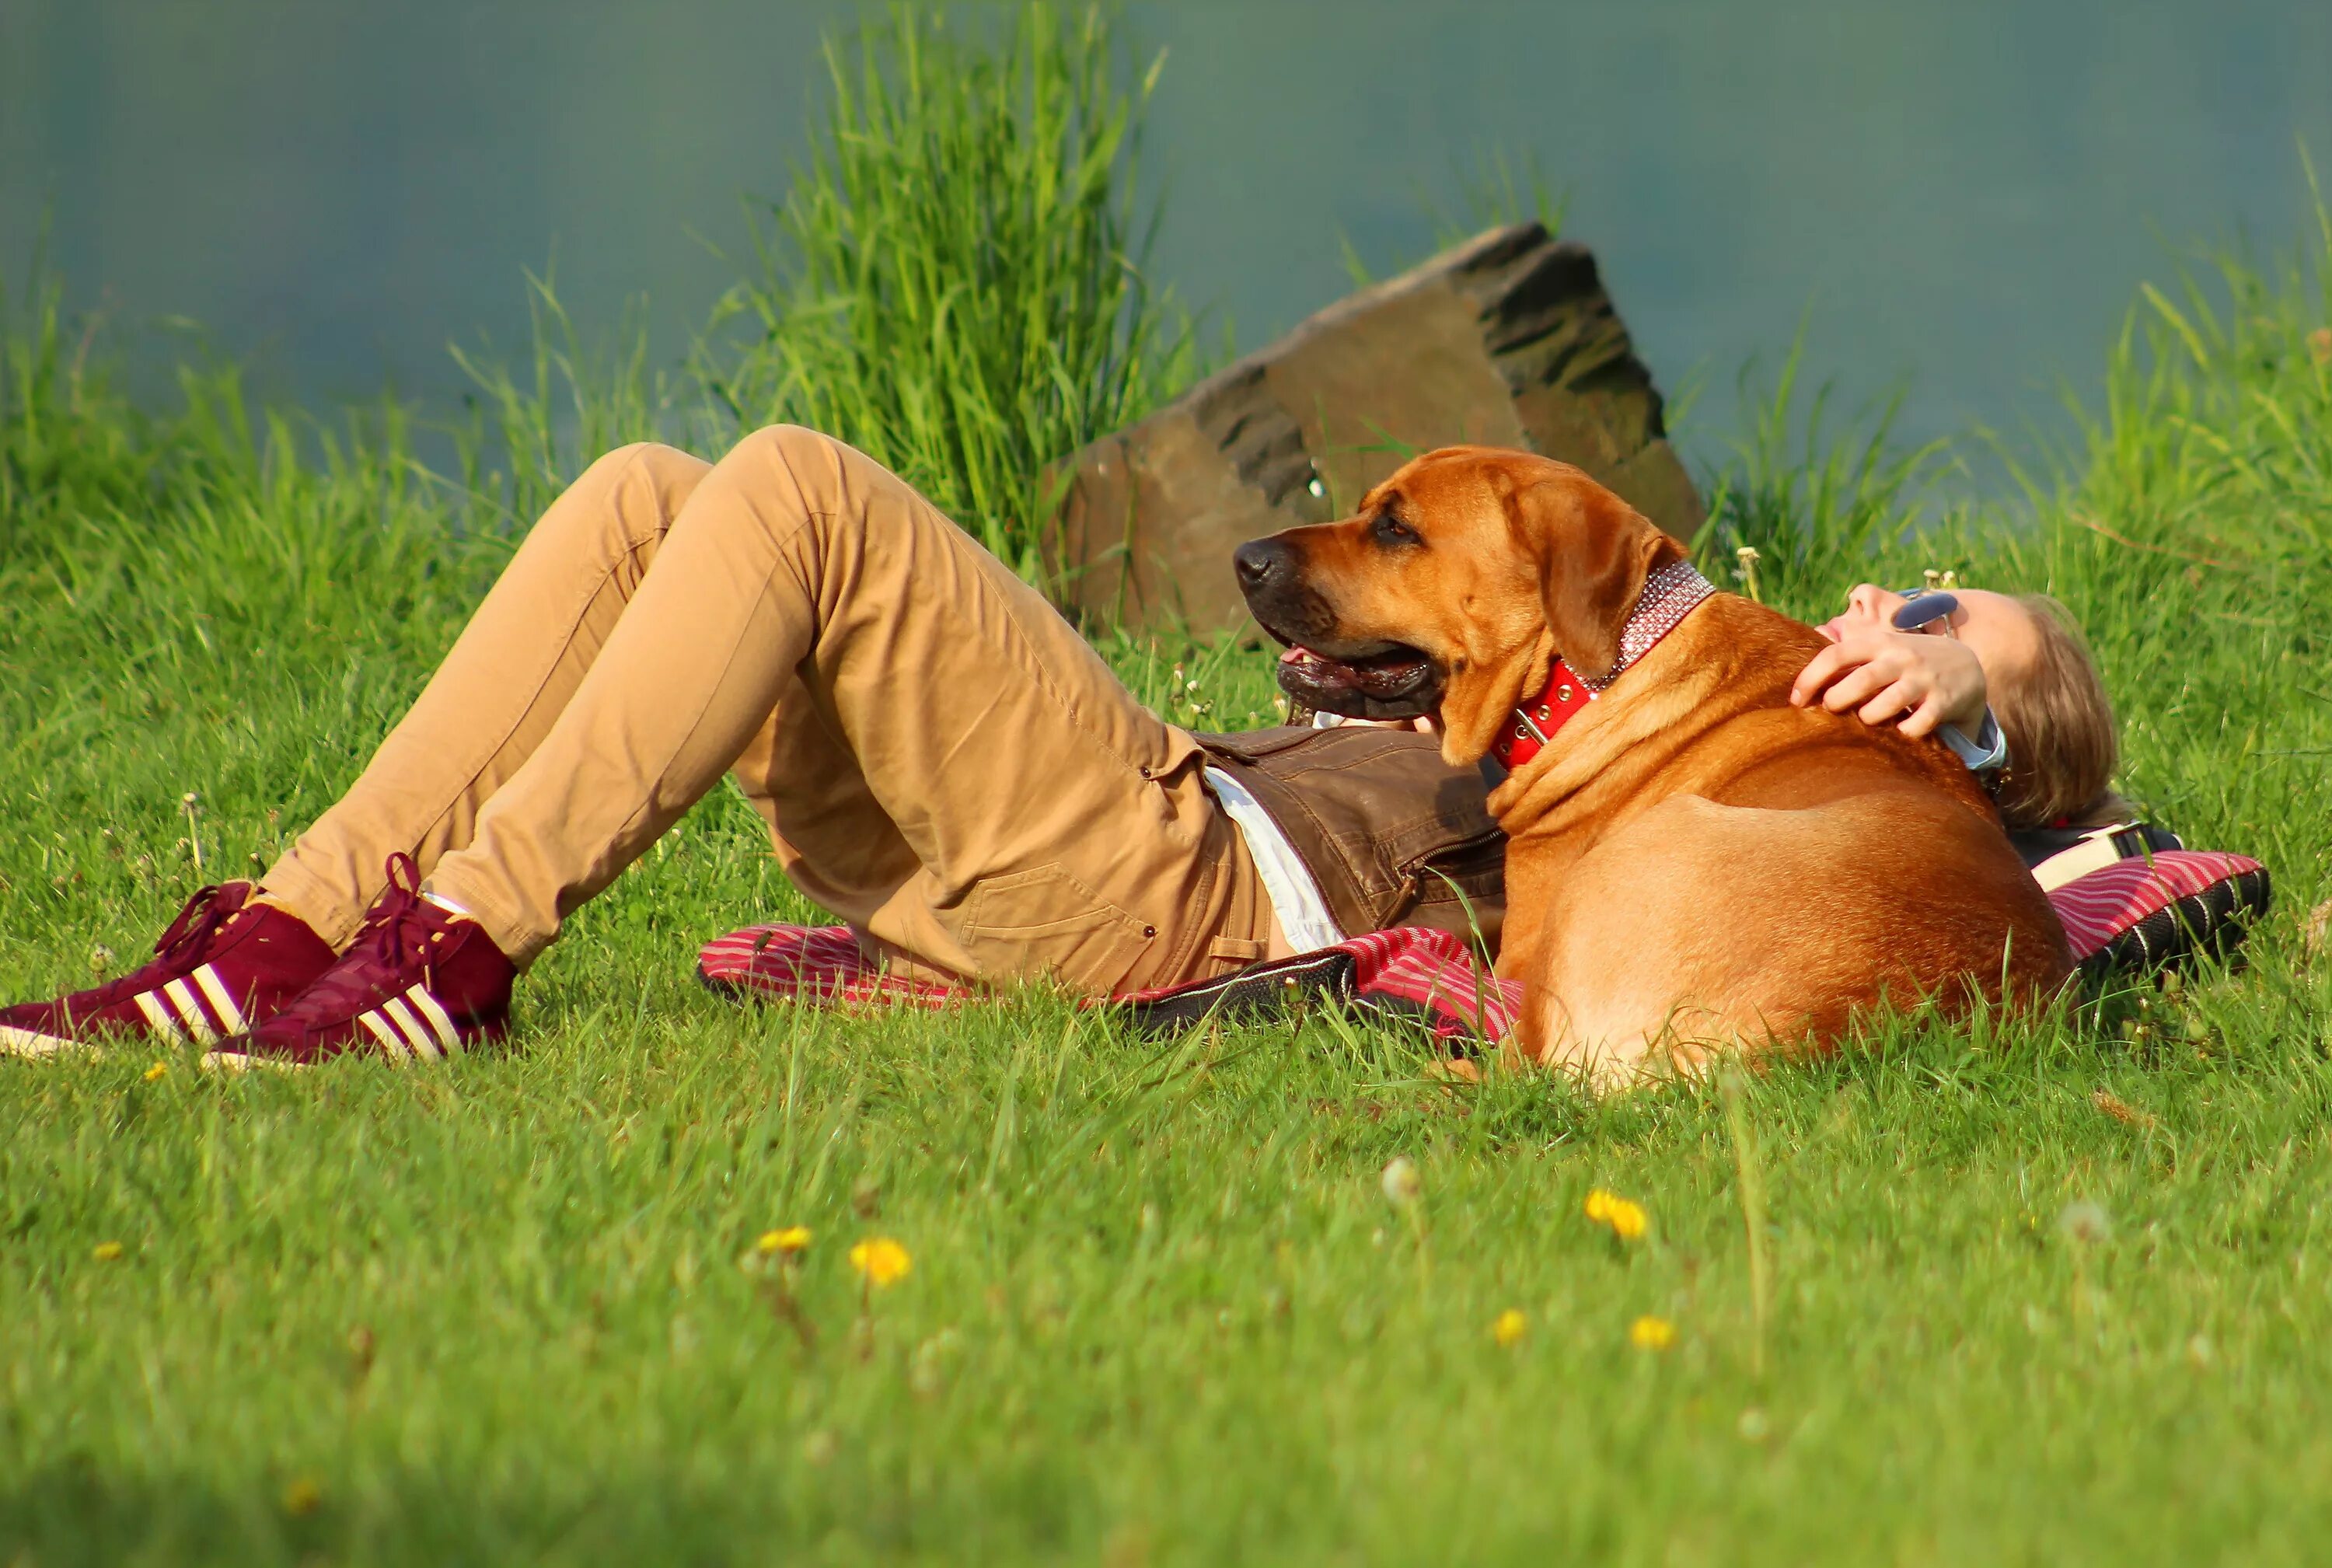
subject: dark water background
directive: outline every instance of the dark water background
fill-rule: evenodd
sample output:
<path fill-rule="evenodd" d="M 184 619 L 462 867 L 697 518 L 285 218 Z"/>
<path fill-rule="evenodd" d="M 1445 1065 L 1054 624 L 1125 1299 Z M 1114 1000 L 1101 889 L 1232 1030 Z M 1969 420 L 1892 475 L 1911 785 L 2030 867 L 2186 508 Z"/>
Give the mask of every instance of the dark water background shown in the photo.
<path fill-rule="evenodd" d="M 1907 435 L 2045 418 L 2062 379 L 2089 390 L 2135 285 L 2205 240 L 2289 249 L 2313 222 L 2299 150 L 2332 177 L 2332 4 L 2325 0 L 1930 0 L 1920 4 L 1640 0 L 1559 5 L 1190 1 L 1131 6 L 1132 31 L 1170 52 L 1151 124 L 1150 165 L 1171 182 L 1157 272 L 1251 347 L 1343 291 L 1340 235 L 1381 268 L 1428 252 L 1435 229 L 1419 197 L 1488 148 L 1533 158 L 1567 198 L 1566 231 L 1597 247 L 1617 299 L 1664 387 L 1708 383 L 1686 439 L 1706 457 L 1732 427 L 1734 374 L 1751 354 L 1777 355 L 1810 311 L 1810 362 L 1859 396 L 1912 376 Z M 268 390 L 320 405 L 397 388 L 440 398 L 462 385 L 444 345 L 523 337 L 521 269 L 555 260 L 560 290 L 585 322 L 610 322 L 624 298 L 645 292 L 669 352 L 733 272 L 706 248 L 741 246 L 741 194 L 780 191 L 818 89 L 817 35 L 862 14 L 825 0 L 0 0 L 0 276 L 18 277 L 44 208 L 53 219 L 52 255 L 82 305 L 102 301 L 119 319 L 194 318 Z"/>

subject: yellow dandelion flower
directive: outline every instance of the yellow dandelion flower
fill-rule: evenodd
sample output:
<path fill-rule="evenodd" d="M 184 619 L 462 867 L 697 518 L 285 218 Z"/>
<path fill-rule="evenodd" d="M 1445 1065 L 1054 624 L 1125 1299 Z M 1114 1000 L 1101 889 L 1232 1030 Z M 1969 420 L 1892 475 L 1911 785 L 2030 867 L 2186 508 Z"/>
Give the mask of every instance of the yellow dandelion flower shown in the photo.
<path fill-rule="evenodd" d="M 1622 1241 L 1640 1238 L 1648 1230 L 1648 1216 L 1641 1205 L 1601 1188 L 1591 1190 L 1585 1202 L 1584 1214 L 1591 1221 L 1603 1225 Z"/>
<path fill-rule="evenodd" d="M 806 1226 L 795 1225 L 767 1231 L 759 1238 L 755 1248 L 763 1255 L 799 1253 L 808 1246 L 812 1238 L 812 1230 Z"/>
<path fill-rule="evenodd" d="M 281 1506 L 285 1514 L 296 1516 L 303 1516 L 314 1512 L 322 1501 L 321 1487 L 313 1478 L 302 1477 L 292 1480 L 284 1487 L 281 1497 Z"/>
<path fill-rule="evenodd" d="M 157 1082 L 167 1075 L 167 1063 L 158 1060 L 143 1074 L 143 1080 L 148 1083 Z"/>
<path fill-rule="evenodd" d="M 894 1239 L 878 1237 L 863 1240 L 854 1245 L 848 1255 L 850 1265 L 875 1287 L 886 1287 L 907 1275 L 912 1267 L 912 1257 L 903 1247 Z"/>
<path fill-rule="evenodd" d="M 1516 1309 L 1509 1308 L 1500 1313 L 1492 1324 L 1491 1334 L 1495 1343 L 1501 1348 L 1511 1348 L 1524 1337 L 1527 1328 L 1527 1320 L 1524 1314 Z"/>
<path fill-rule="evenodd" d="M 1658 1316 L 1647 1315 L 1636 1318 L 1629 1329 L 1630 1343 L 1638 1348 L 1648 1351 L 1663 1351 L 1673 1345 L 1678 1334 L 1675 1323 Z"/>
<path fill-rule="evenodd" d="M 110 1240 L 97 1244 L 92 1250 L 92 1257 L 96 1261 L 106 1262 L 117 1260 L 124 1255 L 124 1245 L 118 1241 Z"/>

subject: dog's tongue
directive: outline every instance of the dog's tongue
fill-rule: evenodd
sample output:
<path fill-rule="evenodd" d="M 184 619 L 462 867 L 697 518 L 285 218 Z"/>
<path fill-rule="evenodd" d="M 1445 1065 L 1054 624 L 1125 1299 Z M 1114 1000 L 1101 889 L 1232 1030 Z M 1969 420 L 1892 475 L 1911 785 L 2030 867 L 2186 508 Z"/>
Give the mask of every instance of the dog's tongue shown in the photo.
<path fill-rule="evenodd" d="M 1431 711 L 1439 693 L 1425 656 L 1413 649 L 1394 645 L 1379 654 L 1357 660 L 1338 659 L 1296 645 L 1281 655 L 1278 666 L 1279 684 L 1289 695 L 1311 706 L 1354 718 L 1408 719 Z"/>
<path fill-rule="evenodd" d="M 1353 659 L 1337 659 L 1301 645 L 1291 645 L 1280 656 L 1280 664 L 1321 671 L 1343 671 L 1355 676 L 1404 672 L 1414 668 L 1422 662 L 1422 657 L 1412 650 L 1396 647 L 1379 654 Z"/>
<path fill-rule="evenodd" d="M 1407 650 L 1392 649 L 1383 653 L 1353 659 L 1337 659 L 1301 645 L 1293 645 L 1285 650 L 1280 657 L 1280 663 L 1358 671 L 1368 671 L 1413 664 L 1419 657 Z"/>

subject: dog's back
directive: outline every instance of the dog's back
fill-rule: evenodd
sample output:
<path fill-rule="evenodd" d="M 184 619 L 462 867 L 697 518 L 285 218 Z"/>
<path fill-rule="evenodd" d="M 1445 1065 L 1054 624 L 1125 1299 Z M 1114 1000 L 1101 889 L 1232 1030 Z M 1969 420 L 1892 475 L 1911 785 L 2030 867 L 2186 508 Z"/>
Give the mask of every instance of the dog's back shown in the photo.
<path fill-rule="evenodd" d="M 1787 702 L 1791 683 L 1821 642 L 1811 629 L 1730 595 L 1712 598 L 1609 694 L 1609 720 L 1580 736 L 1559 767 L 1511 783 L 1494 802 L 1515 839 L 1509 854 L 1508 968 L 1529 990 L 1526 1049 L 1612 1077 L 1665 1051 L 1689 1064 L 1713 1045 L 1828 1044 L 1866 1009 L 1931 999 L 1955 1011 L 1981 998 L 2025 1001 L 2055 990 L 2071 967 L 2061 930 L 1971 775 L 1941 744 Z"/>

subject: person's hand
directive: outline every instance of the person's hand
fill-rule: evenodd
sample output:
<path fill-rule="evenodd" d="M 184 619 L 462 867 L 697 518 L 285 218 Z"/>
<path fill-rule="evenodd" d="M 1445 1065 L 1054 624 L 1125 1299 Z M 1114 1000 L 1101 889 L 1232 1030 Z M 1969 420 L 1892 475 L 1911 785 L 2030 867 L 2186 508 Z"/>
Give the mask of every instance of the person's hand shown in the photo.
<path fill-rule="evenodd" d="M 1797 678 L 1791 693 L 1792 704 L 1803 707 L 1818 700 L 1831 712 L 1855 712 L 1865 723 L 1877 724 L 1898 719 L 1904 733 L 1923 738 L 1948 722 L 1972 736 L 1981 726 L 1987 702 L 1985 673 L 1972 648 L 1952 637 L 1897 631 L 1868 624 L 1841 626 L 1842 618 L 1819 629 L 1832 643 L 1813 658 Z"/>

